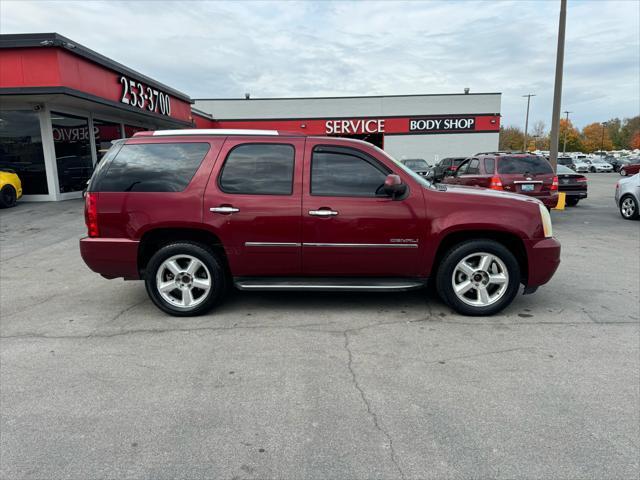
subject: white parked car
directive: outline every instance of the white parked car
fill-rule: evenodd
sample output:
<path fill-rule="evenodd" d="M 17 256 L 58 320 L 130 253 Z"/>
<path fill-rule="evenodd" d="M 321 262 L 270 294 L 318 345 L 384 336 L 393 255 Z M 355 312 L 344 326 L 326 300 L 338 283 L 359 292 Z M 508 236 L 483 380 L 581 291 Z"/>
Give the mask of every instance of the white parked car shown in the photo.
<path fill-rule="evenodd" d="M 630 220 L 637 219 L 640 217 L 640 173 L 630 176 L 617 181 L 615 193 L 615 201 L 623 218 Z"/>
<path fill-rule="evenodd" d="M 592 166 L 591 160 L 587 159 L 586 156 L 578 156 L 574 158 L 573 164 L 574 166 L 574 171 L 581 173 L 589 172 Z"/>
<path fill-rule="evenodd" d="M 598 157 L 590 158 L 591 167 L 590 165 L 589 171 L 592 173 L 609 172 L 613 172 L 613 165 Z"/>

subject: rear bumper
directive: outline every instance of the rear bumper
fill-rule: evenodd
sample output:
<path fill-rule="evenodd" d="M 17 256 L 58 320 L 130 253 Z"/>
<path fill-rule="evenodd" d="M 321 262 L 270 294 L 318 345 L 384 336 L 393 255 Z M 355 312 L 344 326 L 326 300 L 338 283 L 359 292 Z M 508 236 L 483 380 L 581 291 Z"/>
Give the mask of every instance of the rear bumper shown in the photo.
<path fill-rule="evenodd" d="M 547 238 L 539 240 L 529 240 L 525 241 L 525 246 L 527 250 L 528 268 L 526 287 L 536 287 L 547 283 L 552 277 L 556 271 L 560 263 L 561 244 L 554 238 Z"/>
<path fill-rule="evenodd" d="M 565 193 L 566 197 L 583 199 L 588 197 L 587 196 L 587 192 L 586 190 L 576 191 L 570 191 L 572 190 L 567 191 L 561 190 L 562 193 Z"/>
<path fill-rule="evenodd" d="M 95 238 L 85 237 L 80 240 L 80 252 L 83 259 L 89 268 L 108 279 L 122 277 L 129 280 L 139 279 L 140 278 L 137 266 L 138 246 L 140 242 L 127 239 L 105 238 Z"/>
<path fill-rule="evenodd" d="M 558 202 L 558 196 L 557 194 L 553 194 L 553 195 L 534 197 L 541 201 L 545 206 L 549 208 L 555 208 Z"/>

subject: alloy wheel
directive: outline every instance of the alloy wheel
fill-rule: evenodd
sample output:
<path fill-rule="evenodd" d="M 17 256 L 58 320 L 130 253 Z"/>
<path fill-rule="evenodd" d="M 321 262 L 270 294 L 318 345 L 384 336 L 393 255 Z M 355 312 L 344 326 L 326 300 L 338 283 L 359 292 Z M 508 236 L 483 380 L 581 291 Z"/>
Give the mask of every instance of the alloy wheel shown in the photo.
<path fill-rule="evenodd" d="M 626 197 L 622 202 L 620 207 L 622 215 L 626 218 L 631 218 L 634 216 L 635 212 L 635 204 L 632 198 L 630 197 Z"/>
<path fill-rule="evenodd" d="M 156 288 L 161 297 L 170 304 L 178 308 L 193 308 L 204 301 L 212 287 L 212 276 L 204 263 L 192 255 L 175 255 L 164 261 L 157 270 L 156 277 Z"/>
<path fill-rule="evenodd" d="M 484 307 L 494 304 L 504 296 L 509 283 L 509 273 L 504 263 L 498 256 L 488 253 L 482 252 L 468 255 L 459 262 L 454 269 L 452 279 L 452 284 L 455 295 L 465 304 L 477 307 Z"/>

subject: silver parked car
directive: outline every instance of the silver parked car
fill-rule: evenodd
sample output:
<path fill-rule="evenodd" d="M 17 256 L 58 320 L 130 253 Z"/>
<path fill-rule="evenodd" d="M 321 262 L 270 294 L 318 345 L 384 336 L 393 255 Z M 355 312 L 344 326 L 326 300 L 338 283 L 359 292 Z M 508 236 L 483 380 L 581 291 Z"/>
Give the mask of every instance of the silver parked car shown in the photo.
<path fill-rule="evenodd" d="M 615 197 L 616 203 L 623 218 L 631 220 L 639 218 L 640 214 L 639 208 L 640 202 L 640 172 L 630 177 L 623 178 L 616 183 Z"/>

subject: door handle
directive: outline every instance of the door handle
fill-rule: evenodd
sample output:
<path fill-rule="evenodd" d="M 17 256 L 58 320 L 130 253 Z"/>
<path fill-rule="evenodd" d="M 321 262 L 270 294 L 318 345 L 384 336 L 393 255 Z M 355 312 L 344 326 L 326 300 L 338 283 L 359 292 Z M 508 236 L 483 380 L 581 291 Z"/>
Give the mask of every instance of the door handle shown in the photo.
<path fill-rule="evenodd" d="M 216 213 L 229 214 L 241 211 L 239 209 L 231 206 L 220 206 L 218 207 L 211 207 L 209 210 L 212 212 Z"/>
<path fill-rule="evenodd" d="M 309 215 L 314 216 L 324 217 L 337 216 L 339 212 L 327 209 L 321 209 L 319 210 L 309 210 Z"/>

